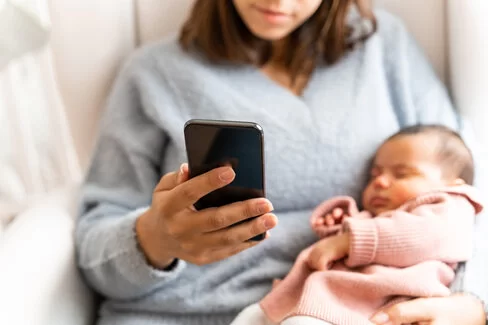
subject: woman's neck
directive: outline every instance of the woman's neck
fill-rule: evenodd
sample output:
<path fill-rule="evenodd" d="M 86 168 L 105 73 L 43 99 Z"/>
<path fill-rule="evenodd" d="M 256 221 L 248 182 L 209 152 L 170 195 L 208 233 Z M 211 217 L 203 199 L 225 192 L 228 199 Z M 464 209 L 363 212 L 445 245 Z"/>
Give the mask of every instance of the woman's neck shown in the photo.
<path fill-rule="evenodd" d="M 303 75 L 297 77 L 295 81 L 291 72 L 286 66 L 285 60 L 286 52 L 289 48 L 288 43 L 288 39 L 284 39 L 273 42 L 272 47 L 272 53 L 271 58 L 268 63 L 261 68 L 261 72 L 265 74 L 269 78 L 275 82 L 298 96 L 302 94 L 305 87 L 308 82 L 308 77 Z"/>
<path fill-rule="evenodd" d="M 285 37 L 285 39 L 278 40 L 273 42 L 271 46 L 272 48 L 272 54 L 270 59 L 270 63 L 274 65 L 279 66 L 285 67 L 285 60 L 288 48 L 289 39 Z"/>

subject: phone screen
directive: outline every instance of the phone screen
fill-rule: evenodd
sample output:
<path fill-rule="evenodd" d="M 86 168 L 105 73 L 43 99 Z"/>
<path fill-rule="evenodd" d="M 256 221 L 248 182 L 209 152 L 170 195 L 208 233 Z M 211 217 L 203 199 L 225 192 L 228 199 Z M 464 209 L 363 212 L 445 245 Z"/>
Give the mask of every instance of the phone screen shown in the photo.
<path fill-rule="evenodd" d="M 200 210 L 211 207 L 218 207 L 232 203 L 265 196 L 264 183 L 263 133 L 257 125 L 237 122 L 233 125 L 226 125 L 222 123 L 213 124 L 212 122 L 204 123 L 188 123 L 185 129 L 185 138 L 191 178 L 202 174 L 216 168 L 228 165 L 232 167 L 236 174 L 235 180 L 230 184 L 209 194 L 202 198 L 195 204 L 195 208 Z"/>

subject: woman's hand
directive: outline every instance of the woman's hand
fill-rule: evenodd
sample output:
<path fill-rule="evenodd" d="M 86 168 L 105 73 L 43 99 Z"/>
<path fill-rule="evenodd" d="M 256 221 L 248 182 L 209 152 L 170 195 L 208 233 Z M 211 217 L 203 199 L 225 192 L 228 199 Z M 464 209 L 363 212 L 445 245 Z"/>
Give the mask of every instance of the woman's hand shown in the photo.
<path fill-rule="evenodd" d="M 343 233 L 338 235 L 332 236 L 321 240 L 314 244 L 308 257 L 308 264 L 312 269 L 321 271 L 329 269 L 332 262 L 339 260 L 343 258 L 348 254 L 349 250 L 350 242 L 350 238 L 348 233 Z"/>
<path fill-rule="evenodd" d="M 389 325 L 418 324 L 421 325 L 485 325 L 486 321 L 482 303 L 476 298 L 470 295 L 464 294 L 456 294 L 448 297 L 432 298 L 421 298 L 397 304 L 375 315 L 371 320 L 374 324 Z"/>
<path fill-rule="evenodd" d="M 274 209 L 267 199 L 254 199 L 221 207 L 196 211 L 193 206 L 200 198 L 217 189 L 226 186 L 234 180 L 235 174 L 230 167 L 218 168 L 188 181 L 188 166 L 184 164 L 178 173 L 170 173 L 164 176 L 154 191 L 152 205 L 148 211 L 139 218 L 136 224 L 136 233 L 143 251 L 151 264 L 159 268 L 164 268 L 171 264 L 173 260 L 177 258 L 199 265 L 209 264 L 226 258 L 258 244 L 258 242 L 248 240 L 276 226 L 277 222 L 277 217 L 269 213 Z M 256 216 L 261 217 L 229 228 L 232 224 Z"/>

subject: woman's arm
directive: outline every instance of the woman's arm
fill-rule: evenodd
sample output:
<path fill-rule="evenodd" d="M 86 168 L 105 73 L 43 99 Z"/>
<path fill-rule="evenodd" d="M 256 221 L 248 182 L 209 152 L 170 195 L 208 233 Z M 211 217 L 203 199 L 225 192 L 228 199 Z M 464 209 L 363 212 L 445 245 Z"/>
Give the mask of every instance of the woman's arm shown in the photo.
<path fill-rule="evenodd" d="M 158 84 L 153 80 L 146 80 L 151 74 L 145 73 L 146 58 L 134 57 L 123 69 L 116 82 L 100 127 L 100 136 L 82 193 L 81 213 L 76 232 L 76 240 L 79 266 L 90 284 L 103 295 L 115 299 L 133 299 L 144 295 L 176 276 L 184 266 L 185 262 L 179 261 L 171 272 L 163 272 L 148 265 L 135 237 L 135 222 L 151 203 L 152 193 L 161 176 L 160 164 L 165 148 L 166 135 L 153 121 L 145 109 L 143 99 L 149 98 L 148 94 L 143 93 L 151 90 L 151 85 Z M 140 88 L 141 83 L 146 86 Z"/>

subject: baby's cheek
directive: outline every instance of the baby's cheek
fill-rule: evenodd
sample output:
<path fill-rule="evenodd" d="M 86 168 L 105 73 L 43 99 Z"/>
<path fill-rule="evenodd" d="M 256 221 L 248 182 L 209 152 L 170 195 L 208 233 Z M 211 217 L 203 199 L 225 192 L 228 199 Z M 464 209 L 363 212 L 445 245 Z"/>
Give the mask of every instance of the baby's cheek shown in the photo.
<path fill-rule="evenodd" d="M 395 194 L 395 200 L 397 203 L 398 207 L 410 200 L 413 199 L 429 190 L 422 183 L 413 182 L 411 183 L 407 183 L 403 184 L 397 188 L 397 190 Z"/>
<path fill-rule="evenodd" d="M 371 197 L 371 186 L 367 186 L 365 190 L 363 191 L 361 200 L 363 201 L 361 202 L 364 209 L 369 210 L 369 207 L 368 203 Z"/>

